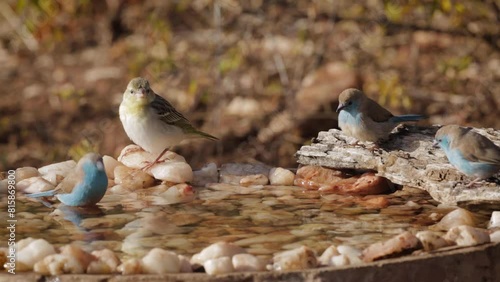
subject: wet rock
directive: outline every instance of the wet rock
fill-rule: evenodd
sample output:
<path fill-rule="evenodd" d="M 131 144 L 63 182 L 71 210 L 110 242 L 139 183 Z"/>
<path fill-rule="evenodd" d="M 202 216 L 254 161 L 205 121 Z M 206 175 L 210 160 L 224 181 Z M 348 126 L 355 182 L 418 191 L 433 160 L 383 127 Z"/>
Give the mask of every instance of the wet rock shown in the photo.
<path fill-rule="evenodd" d="M 343 172 L 318 166 L 305 166 L 298 169 L 294 184 L 308 189 L 319 190 L 319 191 L 339 194 L 362 195 L 367 195 L 380 194 L 390 190 L 390 183 L 385 178 L 377 176 L 372 172 L 370 172 L 346 178 L 347 177 Z"/>
<path fill-rule="evenodd" d="M 151 200 L 154 205 L 166 205 L 185 202 L 189 202 L 195 199 L 196 195 L 194 190 L 192 186 L 184 183 L 182 183 L 167 188 L 164 192 L 160 193 L 156 196 L 149 196 L 145 199 Z M 160 185 L 160 186 L 168 187 L 164 185 Z M 157 187 L 159 186 L 154 186 Z"/>
<path fill-rule="evenodd" d="M 490 241 L 496 243 L 500 243 L 500 230 L 499 230 L 492 232 L 490 235 Z"/>
<path fill-rule="evenodd" d="M 193 179 L 192 184 L 195 186 L 203 187 L 208 184 L 213 183 L 218 183 L 218 179 L 219 175 L 217 168 L 217 165 L 214 163 L 209 163 L 204 166 L 199 170 L 193 172 Z"/>
<path fill-rule="evenodd" d="M 20 191 L 22 191 L 25 193 L 30 193 L 28 194 L 42 192 L 51 190 L 55 188 L 55 186 L 43 178 L 39 176 L 35 176 L 35 177 L 28 178 L 21 181 L 16 184 L 16 188 Z"/>
<path fill-rule="evenodd" d="M 117 269 L 120 264 L 120 260 L 119 259 L 114 252 L 108 249 L 104 249 L 100 250 L 95 250 L 90 253 L 98 260 L 91 261 L 87 268 L 86 273 L 93 274 L 109 274 L 117 272 Z"/>
<path fill-rule="evenodd" d="M 240 185 L 240 180 L 245 176 L 258 174 L 269 175 L 270 167 L 262 164 L 251 164 L 231 163 L 223 164 L 220 168 L 220 183 L 225 183 L 237 185 Z"/>
<path fill-rule="evenodd" d="M 297 270 L 313 268 L 317 266 L 317 261 L 314 252 L 310 248 L 303 246 L 297 248 L 279 253 L 273 256 L 273 262 L 272 269 L 279 271 Z"/>
<path fill-rule="evenodd" d="M 431 229 L 436 230 L 448 230 L 454 227 L 462 225 L 475 226 L 476 221 L 474 215 L 470 212 L 466 210 L 461 208 L 457 208 L 444 216 L 438 223 L 431 227 Z"/>
<path fill-rule="evenodd" d="M 425 251 L 430 251 L 444 247 L 448 246 L 451 244 L 449 242 L 442 237 L 440 233 L 435 232 L 431 231 L 420 231 L 415 235 L 420 241 Z"/>
<path fill-rule="evenodd" d="M 147 171 L 155 178 L 168 182 L 173 183 L 182 183 L 191 182 L 193 179 L 193 172 L 191 166 L 185 162 L 177 161 L 165 161 L 155 165 Z"/>
<path fill-rule="evenodd" d="M 219 258 L 223 257 L 227 257 L 231 258 L 233 256 L 237 254 L 246 253 L 244 249 L 238 246 L 231 243 L 223 242 L 217 242 L 205 248 L 199 253 L 193 255 L 190 262 L 194 265 L 196 264 L 200 265 L 204 265 L 205 262 L 211 259 Z"/>
<path fill-rule="evenodd" d="M 325 250 L 319 259 L 319 264 L 327 266 L 340 266 L 360 264 L 364 261 L 361 260 L 362 252 L 356 248 L 350 246 L 342 245 L 338 246 L 332 245 Z"/>
<path fill-rule="evenodd" d="M 125 147 L 121 152 L 117 160 L 128 167 L 132 168 L 141 169 L 145 166 L 153 162 L 158 156 L 145 151 L 140 147 L 136 145 L 132 144 Z M 176 152 L 167 151 L 162 157 L 159 161 L 173 162 L 185 162 L 185 158 L 175 153 Z"/>
<path fill-rule="evenodd" d="M 210 259 L 204 262 L 203 266 L 207 274 L 211 275 L 224 274 L 234 272 L 235 270 L 232 264 L 231 258 L 227 256 L 223 257 L 222 257 Z"/>
<path fill-rule="evenodd" d="M 189 273 L 193 272 L 193 270 L 191 264 L 189 260 L 190 259 L 185 256 L 181 255 L 178 255 L 178 257 L 180 265 L 180 272 L 183 273 Z"/>
<path fill-rule="evenodd" d="M 18 243 L 17 250 L 17 261 L 27 267 L 26 271 L 34 268 L 35 263 L 41 260 L 47 256 L 51 255 L 56 253 L 54 247 L 50 243 L 43 239 L 36 239 L 28 241 L 24 241 L 28 243 L 25 245 L 22 243 Z"/>
<path fill-rule="evenodd" d="M 153 248 L 147 255 L 142 258 L 142 268 L 144 273 L 155 274 L 180 273 L 180 262 L 178 256 L 174 252 L 168 251 L 158 248 Z"/>
<path fill-rule="evenodd" d="M 488 224 L 488 228 L 499 228 L 500 226 L 500 211 L 493 211 L 489 222 Z"/>
<path fill-rule="evenodd" d="M 34 271 L 41 274 L 46 275 L 58 275 L 71 273 L 72 274 L 83 274 L 86 268 L 84 268 L 80 261 L 79 262 L 77 258 L 66 255 L 60 254 L 54 254 L 47 256 L 42 260 L 38 262 L 34 265 Z"/>
<path fill-rule="evenodd" d="M 264 271 L 266 268 L 266 264 L 262 260 L 255 256 L 250 254 L 237 254 L 232 257 L 232 264 L 234 268 L 234 270 L 238 272 L 257 271 Z"/>
<path fill-rule="evenodd" d="M 416 236 L 409 232 L 405 232 L 383 242 L 378 242 L 371 245 L 366 248 L 363 252 L 363 262 L 370 262 L 387 257 L 391 257 L 403 254 L 414 250 L 419 248 L 419 241 Z"/>
<path fill-rule="evenodd" d="M 143 272 L 141 261 L 141 260 L 134 258 L 125 261 L 120 265 L 119 265 L 117 269 L 121 274 L 125 275 L 142 274 Z"/>
<path fill-rule="evenodd" d="M 96 260 L 96 257 L 82 249 L 81 247 L 75 244 L 71 244 L 63 246 L 60 249 L 60 254 L 69 257 L 77 259 L 77 260 L 85 272 L 91 262 Z"/>
<path fill-rule="evenodd" d="M 277 185 L 292 186 L 294 183 L 295 175 L 292 171 L 279 167 L 275 167 L 270 170 L 269 175 L 269 180 L 271 185 Z"/>
<path fill-rule="evenodd" d="M 454 226 L 447 232 L 443 238 L 448 241 L 453 242 L 459 246 L 472 246 L 491 242 L 490 241 L 490 236 L 487 230 L 482 229 L 473 227 L 466 225 L 462 225 L 460 226 Z"/>
<path fill-rule="evenodd" d="M 22 180 L 33 177 L 40 176 L 39 170 L 33 167 L 23 167 L 21 168 L 16 169 L 15 174 L 16 178 L 16 182 L 20 182 Z"/>
<path fill-rule="evenodd" d="M 267 176 L 262 174 L 254 174 L 252 175 L 247 175 L 242 177 L 239 184 L 243 186 L 260 185 L 267 185 L 269 182 L 269 180 Z"/>
<path fill-rule="evenodd" d="M 103 161 L 106 173 L 108 177 L 108 178 L 113 179 L 115 178 L 114 173 L 115 168 L 120 165 L 122 164 L 112 157 L 107 155 L 104 155 L 103 157 Z"/>
<path fill-rule="evenodd" d="M 126 189 L 132 190 L 141 189 L 145 188 L 150 187 L 154 184 L 154 178 L 145 172 L 138 169 L 134 169 L 121 165 L 115 167 L 114 174 L 115 177 L 114 180 L 116 184 L 120 185 Z"/>

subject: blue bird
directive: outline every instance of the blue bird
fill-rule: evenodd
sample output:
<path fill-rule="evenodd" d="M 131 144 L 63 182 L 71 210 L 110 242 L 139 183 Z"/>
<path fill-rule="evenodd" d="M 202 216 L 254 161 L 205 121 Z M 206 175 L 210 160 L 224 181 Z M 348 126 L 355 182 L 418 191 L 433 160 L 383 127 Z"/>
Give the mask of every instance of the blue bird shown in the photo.
<path fill-rule="evenodd" d="M 493 142 L 484 136 L 473 131 L 469 128 L 466 128 L 455 125 L 448 125 L 441 128 L 436 132 L 435 139 L 435 144 L 440 146 L 443 150 L 451 164 L 464 174 L 476 178 L 467 186 L 469 187 L 478 181 L 486 179 L 497 173 L 500 169 L 500 147 L 496 146 Z"/>
<path fill-rule="evenodd" d="M 98 154 L 92 153 L 88 153 L 80 159 L 74 171 L 70 172 L 57 187 L 53 190 L 28 195 L 26 196 L 34 198 L 56 196 L 61 202 L 68 206 L 87 206 L 94 205 L 102 199 L 106 192 L 108 184 L 108 179 L 104 167 L 103 160 Z"/>
<path fill-rule="evenodd" d="M 376 142 L 388 139 L 390 132 L 398 125 L 403 122 L 423 120 L 425 116 L 412 114 L 407 115 L 395 116 L 388 111 L 373 100 L 365 96 L 363 92 L 357 89 L 351 88 L 343 91 L 339 96 L 339 105 L 336 111 L 339 113 L 338 120 L 338 124 L 341 130 L 347 135 L 355 138 L 361 141 L 367 141 Z"/>

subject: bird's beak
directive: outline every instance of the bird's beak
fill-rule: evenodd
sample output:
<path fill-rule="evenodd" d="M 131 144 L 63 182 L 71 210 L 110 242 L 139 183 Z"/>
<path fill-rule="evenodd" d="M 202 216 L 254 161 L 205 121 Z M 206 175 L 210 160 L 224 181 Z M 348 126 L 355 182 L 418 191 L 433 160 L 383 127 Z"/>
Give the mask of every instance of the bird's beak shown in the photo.
<path fill-rule="evenodd" d="M 338 113 L 344 108 L 345 108 L 345 104 L 341 103 L 340 102 L 336 110 L 337 114 Z"/>
<path fill-rule="evenodd" d="M 142 88 L 139 88 L 136 92 L 136 96 L 139 98 L 143 98 L 145 97 L 147 92 L 146 89 Z"/>
<path fill-rule="evenodd" d="M 440 148 L 439 144 L 437 140 L 434 140 L 432 146 L 432 147 L 436 149 Z"/>
<path fill-rule="evenodd" d="M 102 158 L 100 158 L 96 163 L 96 165 L 99 170 L 104 171 L 104 164 Z"/>

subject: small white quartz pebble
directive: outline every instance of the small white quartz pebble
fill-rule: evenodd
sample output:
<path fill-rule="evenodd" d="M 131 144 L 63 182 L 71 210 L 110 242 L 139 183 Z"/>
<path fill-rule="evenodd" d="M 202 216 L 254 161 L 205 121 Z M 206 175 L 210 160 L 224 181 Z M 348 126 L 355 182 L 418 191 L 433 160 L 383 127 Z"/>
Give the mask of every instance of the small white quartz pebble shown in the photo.
<path fill-rule="evenodd" d="M 149 196 L 145 198 L 151 200 L 154 205 L 166 205 L 184 202 L 188 202 L 194 200 L 196 195 L 193 188 L 190 185 L 183 183 L 177 184 L 167 188 L 165 192 L 162 192 L 154 196 Z M 159 185 L 159 186 L 155 186 L 150 189 L 157 188 L 160 186 L 166 186 L 164 185 Z"/>
<path fill-rule="evenodd" d="M 445 240 L 452 242 L 459 246 L 472 246 L 480 244 L 489 243 L 490 241 L 490 236 L 487 230 L 482 229 L 473 227 L 466 225 L 457 226 L 452 228 L 448 231 L 444 237 Z"/>
<path fill-rule="evenodd" d="M 150 187 L 154 184 L 154 178 L 145 172 L 141 170 L 137 169 L 133 169 L 122 165 L 117 165 L 114 170 L 114 177 L 115 184 L 118 184 L 129 190 L 135 190 Z"/>
<path fill-rule="evenodd" d="M 145 151 L 140 147 L 134 144 L 132 144 L 123 148 L 117 160 L 128 167 L 132 168 L 141 169 L 145 166 L 155 161 L 158 156 Z M 168 161 L 185 162 L 185 158 L 175 153 L 176 152 L 167 151 L 162 157 L 159 161 Z"/>
<path fill-rule="evenodd" d="M 493 211 L 488 225 L 488 228 L 495 228 L 500 227 L 500 211 Z"/>
<path fill-rule="evenodd" d="M 54 247 L 50 243 L 43 239 L 37 239 L 30 241 L 27 245 L 22 248 L 18 247 L 17 258 L 17 262 L 21 263 L 30 269 L 32 269 L 36 262 L 37 262 L 48 256 L 56 253 Z"/>
<path fill-rule="evenodd" d="M 182 183 L 191 182 L 193 178 L 193 172 L 191 166 L 185 162 L 179 161 L 165 161 L 155 165 L 147 171 L 155 178 L 162 180 L 173 183 Z"/>
<path fill-rule="evenodd" d="M 235 271 L 233 266 L 232 263 L 231 258 L 226 256 L 227 257 L 221 257 L 207 260 L 203 265 L 206 273 L 210 275 L 214 275 L 221 274 L 230 273 Z"/>
<path fill-rule="evenodd" d="M 32 177 L 39 176 L 40 174 L 38 170 L 36 168 L 32 167 L 23 167 L 16 169 L 15 173 L 16 181 L 19 182 L 22 180 Z"/>
<path fill-rule="evenodd" d="M 500 230 L 497 230 L 490 234 L 490 241 L 496 243 L 500 243 Z"/>
<path fill-rule="evenodd" d="M 393 255 L 412 250 L 419 248 L 419 241 L 417 237 L 410 232 L 406 231 L 389 239 L 385 241 L 379 242 L 372 244 L 363 250 L 363 262 L 371 262 L 375 260 L 380 259 L 389 255 Z"/>
<path fill-rule="evenodd" d="M 83 274 L 86 269 L 77 258 L 62 254 L 53 254 L 48 256 L 47 256 L 42 260 L 37 262 L 34 266 L 34 271 L 41 274 L 48 275 L 58 275 L 67 273 L 76 274 Z"/>
<path fill-rule="evenodd" d="M 38 170 L 40 174 L 46 176 L 44 175 L 55 174 L 60 175 L 64 177 L 76 167 L 76 162 L 73 160 L 69 160 L 67 161 L 61 162 L 48 165 L 42 167 L 38 169 Z"/>
<path fill-rule="evenodd" d="M 265 264 L 262 260 L 255 256 L 250 254 L 237 254 L 232 257 L 232 264 L 234 268 L 234 270 L 238 272 L 255 271 L 261 271 L 265 270 Z"/>
<path fill-rule="evenodd" d="M 295 175 L 292 171 L 279 167 L 275 167 L 270 170 L 269 176 L 270 184 L 273 185 L 282 185 L 289 186 L 293 185 L 294 181 Z"/>
<path fill-rule="evenodd" d="M 114 252 L 108 249 L 104 249 L 100 250 L 95 250 L 90 253 L 98 260 L 91 262 L 87 268 L 87 273 L 103 274 L 107 274 L 116 272 L 117 268 L 120 264 L 120 260 Z"/>
<path fill-rule="evenodd" d="M 475 226 L 475 222 L 474 215 L 470 212 L 466 210 L 461 208 L 457 208 L 444 216 L 437 224 L 433 226 L 433 229 L 444 230 L 448 230 L 453 227 L 462 225 Z"/>
<path fill-rule="evenodd" d="M 312 268 L 317 266 L 317 261 L 314 252 L 310 248 L 303 246 L 297 248 L 279 253 L 274 255 L 272 269 L 279 271 L 296 270 L 307 269 Z"/>
<path fill-rule="evenodd" d="M 117 269 L 120 273 L 124 275 L 141 274 L 143 273 L 142 265 L 140 260 L 136 258 L 132 258 L 125 261 L 120 265 L 119 265 Z"/>
<path fill-rule="evenodd" d="M 318 261 L 319 264 L 325 266 L 330 265 L 331 259 L 332 257 L 340 255 L 335 245 L 331 245 L 326 249 L 325 250 L 319 258 Z"/>
<path fill-rule="evenodd" d="M 158 248 L 153 248 L 147 255 L 142 258 L 142 268 L 144 273 L 153 274 L 179 273 L 181 265 L 178 256 L 173 252 L 165 250 Z"/>
<path fill-rule="evenodd" d="M 205 262 L 212 259 L 223 257 L 231 257 L 237 254 L 246 253 L 244 249 L 238 246 L 231 243 L 223 242 L 217 242 L 205 248 L 199 253 L 193 255 L 191 259 L 191 263 L 194 264 L 204 265 Z"/>
<path fill-rule="evenodd" d="M 16 188 L 20 191 L 22 191 L 25 193 L 35 193 L 47 191 L 51 190 L 55 188 L 55 186 L 43 178 L 39 176 L 35 176 L 35 177 L 28 178 L 20 181 L 16 184 Z"/>
<path fill-rule="evenodd" d="M 339 245 L 337 248 L 338 252 L 342 255 L 346 256 L 348 258 L 349 262 L 350 265 L 359 264 L 363 262 L 361 258 L 362 256 L 362 251 L 354 247 L 346 245 Z"/>
<path fill-rule="evenodd" d="M 450 245 L 450 243 L 443 238 L 439 233 L 431 231 L 425 230 L 427 231 L 422 231 L 418 232 L 415 236 L 419 239 L 425 251 L 429 251 L 441 248 Z"/>
<path fill-rule="evenodd" d="M 318 262 L 322 265 L 339 266 L 361 264 L 362 262 L 361 257 L 362 253 L 359 249 L 349 246 L 345 245 L 341 245 L 337 246 L 333 245 L 326 249 L 320 257 Z"/>
<path fill-rule="evenodd" d="M 103 161 L 107 177 L 111 179 L 113 179 L 115 178 L 114 173 L 115 168 L 119 165 L 121 165 L 122 164 L 112 157 L 107 155 L 104 155 L 103 157 Z"/>

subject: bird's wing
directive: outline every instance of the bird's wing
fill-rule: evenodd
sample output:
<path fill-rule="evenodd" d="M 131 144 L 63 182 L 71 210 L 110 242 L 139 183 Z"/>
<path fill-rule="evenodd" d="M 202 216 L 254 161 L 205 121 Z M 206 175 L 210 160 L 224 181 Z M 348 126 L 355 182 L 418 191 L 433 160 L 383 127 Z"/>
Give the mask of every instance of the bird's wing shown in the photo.
<path fill-rule="evenodd" d="M 71 193 L 75 186 L 77 186 L 84 178 L 84 172 L 82 168 L 78 166 L 72 171 L 71 171 L 55 189 L 57 194 L 67 194 Z"/>
<path fill-rule="evenodd" d="M 373 121 L 378 122 L 385 122 L 394 116 L 389 112 L 389 111 L 371 99 L 366 97 L 366 99 L 364 102 L 362 111 L 367 114 Z"/>
<path fill-rule="evenodd" d="M 186 118 L 180 113 L 165 99 L 157 94 L 155 94 L 155 98 L 151 104 L 151 106 L 160 119 L 167 124 L 177 126 L 188 132 L 192 129 L 195 130 L 191 124 L 187 118 Z"/>
<path fill-rule="evenodd" d="M 475 162 L 480 162 L 489 163 L 493 164 L 500 165 L 500 147 L 496 146 L 493 142 L 484 136 L 479 134 L 472 131 L 470 131 L 463 135 L 462 139 L 459 145 L 457 146 L 462 153 L 466 159 Z"/>

